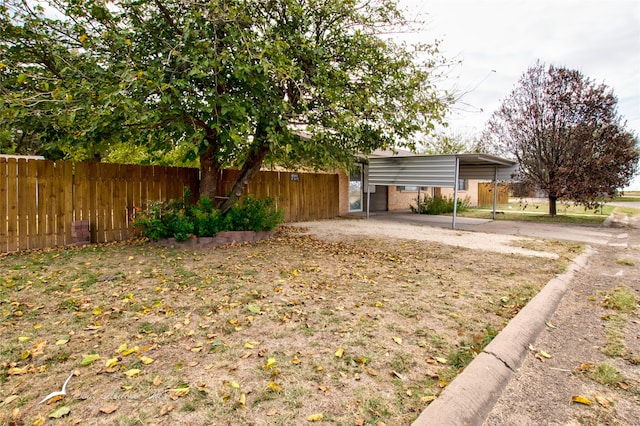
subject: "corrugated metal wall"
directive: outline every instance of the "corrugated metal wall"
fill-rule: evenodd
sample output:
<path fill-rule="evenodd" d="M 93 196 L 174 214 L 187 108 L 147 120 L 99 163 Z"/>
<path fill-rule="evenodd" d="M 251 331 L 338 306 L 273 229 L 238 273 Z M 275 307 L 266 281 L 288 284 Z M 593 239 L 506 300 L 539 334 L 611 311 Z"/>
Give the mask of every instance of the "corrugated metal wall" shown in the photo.
<path fill-rule="evenodd" d="M 382 158 L 372 158 L 369 160 L 368 183 L 372 185 L 405 186 L 453 187 L 455 182 L 455 173 L 456 157 L 453 155 L 443 155 L 441 156 L 390 157 Z"/>
<path fill-rule="evenodd" d="M 512 166 L 510 161 L 487 155 L 477 154 L 460 154 L 458 155 L 443 155 L 399 157 L 369 158 L 368 183 L 372 185 L 399 186 L 421 186 L 450 188 L 455 187 L 455 180 L 456 158 L 460 158 L 459 179 L 493 180 L 498 167 L 498 180 L 511 180 L 518 166 Z"/>

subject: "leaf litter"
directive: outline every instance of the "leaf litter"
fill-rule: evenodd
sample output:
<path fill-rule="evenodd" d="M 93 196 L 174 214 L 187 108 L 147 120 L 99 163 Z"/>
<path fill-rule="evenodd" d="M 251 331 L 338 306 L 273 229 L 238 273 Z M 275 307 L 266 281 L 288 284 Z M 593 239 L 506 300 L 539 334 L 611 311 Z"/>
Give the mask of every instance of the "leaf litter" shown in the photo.
<path fill-rule="evenodd" d="M 13 419 L 17 394 L 22 402 L 18 420 L 31 424 L 52 413 L 89 425 L 142 416 L 155 424 L 192 423 L 303 423 L 317 421 L 410 424 L 459 372 L 446 363 L 446 353 L 456 350 L 465 336 L 480 335 L 487 324 L 500 329 L 515 314 L 514 301 L 524 288 L 540 289 L 578 250 L 574 244 L 555 246 L 559 259 L 500 254 L 447 246 L 423 241 L 350 237 L 343 241 L 327 241 L 306 235 L 299 228 L 285 227 L 270 241 L 208 249 L 165 248 L 142 242 L 96 245 L 80 249 L 45 250 L 3 257 L 5 272 L 0 281 L 2 373 L 7 377 L 0 399 L 9 402 L 0 406 L 0 421 Z M 54 407 L 37 405 L 42 396 L 58 388 L 69 372 L 78 369 L 65 398 Z M 509 307 L 500 301 L 509 297 Z"/>

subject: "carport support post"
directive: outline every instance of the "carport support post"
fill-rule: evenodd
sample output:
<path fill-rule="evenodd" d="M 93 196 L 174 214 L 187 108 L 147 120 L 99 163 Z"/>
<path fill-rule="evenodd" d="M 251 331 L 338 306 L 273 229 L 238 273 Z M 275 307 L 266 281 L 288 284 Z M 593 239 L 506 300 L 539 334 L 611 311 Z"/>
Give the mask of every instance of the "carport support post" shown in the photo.
<path fill-rule="evenodd" d="M 457 208 L 458 192 L 459 169 L 459 159 L 456 155 L 455 171 L 454 176 L 454 203 L 453 210 L 452 229 L 455 229 L 456 225 Z"/>
<path fill-rule="evenodd" d="M 367 180 L 367 188 L 366 186 L 367 194 L 367 211 L 366 218 L 369 219 L 370 205 L 370 192 L 369 183 Z"/>
<path fill-rule="evenodd" d="M 494 189 L 493 210 L 493 220 L 496 220 L 496 215 L 498 188 L 498 179 L 497 181 L 498 175 L 498 168 L 496 165 L 494 168 Z"/>

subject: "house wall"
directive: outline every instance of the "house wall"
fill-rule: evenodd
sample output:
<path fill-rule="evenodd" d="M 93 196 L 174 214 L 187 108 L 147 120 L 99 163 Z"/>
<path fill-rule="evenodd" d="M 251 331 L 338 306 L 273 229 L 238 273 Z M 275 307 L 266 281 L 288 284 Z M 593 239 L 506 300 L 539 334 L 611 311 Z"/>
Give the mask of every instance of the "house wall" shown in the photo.
<path fill-rule="evenodd" d="M 401 191 L 395 186 L 390 186 L 388 194 L 388 206 L 389 210 L 405 210 L 409 209 L 410 204 L 416 205 L 416 201 L 418 193 L 418 191 Z M 430 190 L 428 191 L 421 191 L 421 197 L 426 194 L 430 194 Z"/>
<path fill-rule="evenodd" d="M 469 196 L 469 204 L 472 206 L 478 206 L 478 180 L 473 179 L 469 179 L 468 182 L 467 190 L 461 191 L 460 189 L 458 192 L 458 198 L 462 200 Z M 441 196 L 453 198 L 454 194 L 454 188 L 441 188 Z"/>
<path fill-rule="evenodd" d="M 410 204 L 416 206 L 416 200 L 418 195 L 418 191 L 414 191 L 398 190 L 398 187 L 393 186 L 389 188 L 388 201 L 389 199 L 389 210 L 400 210 L 409 209 Z M 464 191 L 458 191 L 458 195 L 460 199 L 464 199 L 469 196 L 470 205 L 476 206 L 478 203 L 478 180 L 469 180 L 468 185 L 468 189 Z M 436 188 L 436 195 L 453 198 L 454 193 L 453 188 Z M 424 190 L 420 191 L 421 198 L 427 196 L 431 197 L 432 193 L 432 188 L 427 188 Z"/>

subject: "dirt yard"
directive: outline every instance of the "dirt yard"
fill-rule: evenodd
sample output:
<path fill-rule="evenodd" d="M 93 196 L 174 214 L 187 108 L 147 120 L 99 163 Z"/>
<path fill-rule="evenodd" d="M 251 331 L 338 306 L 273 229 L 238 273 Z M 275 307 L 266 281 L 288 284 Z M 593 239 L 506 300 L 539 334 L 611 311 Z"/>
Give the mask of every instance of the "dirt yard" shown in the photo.
<path fill-rule="evenodd" d="M 317 421 L 349 425 L 410 424 L 489 340 L 552 277 L 583 249 L 577 244 L 428 228 L 374 229 L 374 235 L 352 233 L 361 221 L 344 220 L 318 223 L 307 228 L 284 227 L 274 240 L 203 250 L 160 247 L 145 243 L 99 245 L 78 249 L 42 251 L 1 257 L 3 271 L 0 277 L 0 422 L 18 424 L 96 424 L 137 425 L 201 424 L 292 425 Z M 66 397 L 43 398 L 60 389 L 67 378 Z"/>

